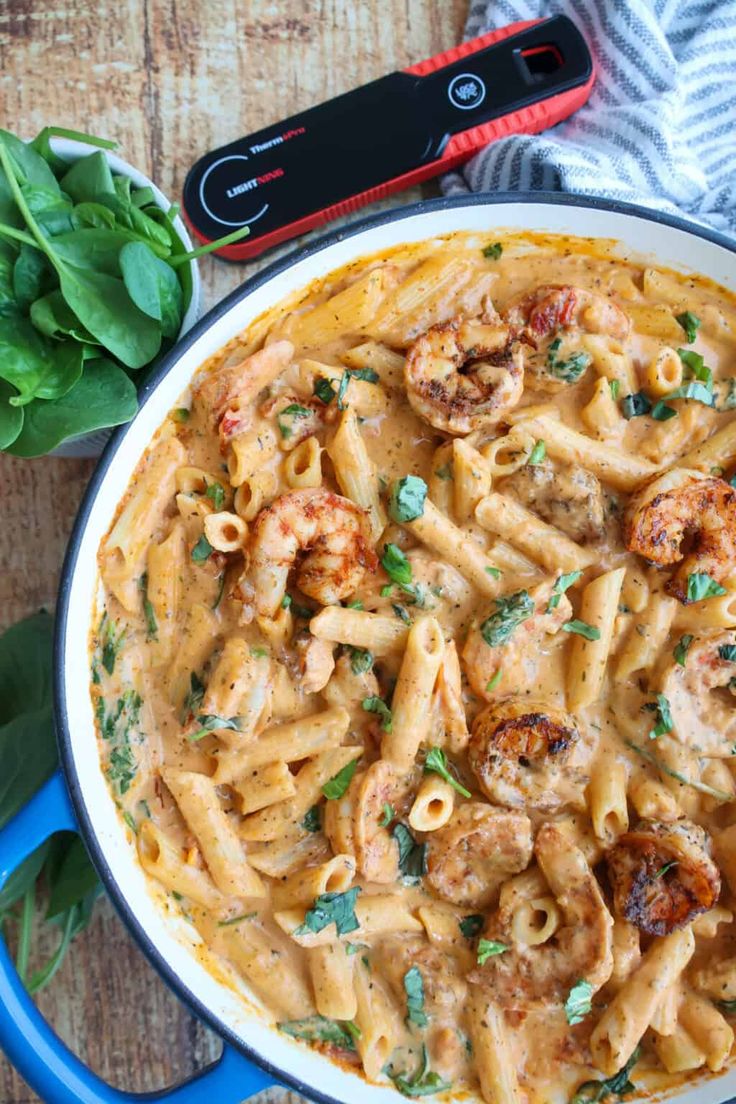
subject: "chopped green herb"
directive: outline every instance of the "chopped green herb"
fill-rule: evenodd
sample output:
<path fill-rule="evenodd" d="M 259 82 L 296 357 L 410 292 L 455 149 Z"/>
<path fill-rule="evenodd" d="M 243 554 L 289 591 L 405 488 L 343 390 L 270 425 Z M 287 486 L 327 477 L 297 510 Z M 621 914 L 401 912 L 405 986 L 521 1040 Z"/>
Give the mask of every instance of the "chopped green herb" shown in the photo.
<path fill-rule="evenodd" d="M 399 1074 L 388 1072 L 396 1088 L 404 1095 L 411 1098 L 415 1098 L 435 1094 L 449 1090 L 451 1087 L 450 1083 L 443 1081 L 437 1072 L 430 1071 L 428 1054 L 426 1045 L 423 1045 L 420 1065 L 413 1075 L 408 1076 L 406 1072 Z"/>
<path fill-rule="evenodd" d="M 614 402 L 618 400 L 621 385 L 619 379 L 613 379 L 609 381 L 609 387 L 612 399 L 614 400 Z"/>
<path fill-rule="evenodd" d="M 390 709 L 380 697 L 376 696 L 369 696 L 362 700 L 362 707 L 365 711 L 378 714 L 381 718 L 381 726 L 384 731 L 390 733 L 392 730 L 392 714 Z"/>
<path fill-rule="evenodd" d="M 390 584 L 381 587 L 380 592 L 380 597 L 388 597 L 392 594 L 393 590 L 393 586 Z"/>
<path fill-rule="evenodd" d="M 718 654 L 720 659 L 727 662 L 736 662 L 736 645 L 732 644 L 727 644 L 718 646 Z"/>
<path fill-rule="evenodd" d="M 215 481 L 215 482 L 208 484 L 205 492 L 205 496 L 212 501 L 215 511 L 221 511 L 225 501 L 225 489 L 220 483 Z"/>
<path fill-rule="evenodd" d="M 382 810 L 382 815 L 379 821 L 379 827 L 388 827 L 396 817 L 396 812 L 392 804 L 384 802 Z"/>
<path fill-rule="evenodd" d="M 294 934 L 301 935 L 311 932 L 316 934 L 334 923 L 337 935 L 347 934 L 359 928 L 359 922 L 355 914 L 355 903 L 361 890 L 359 886 L 340 893 L 329 893 L 318 896 L 313 905 L 306 913 L 304 921 L 296 930 Z"/>
<path fill-rule="evenodd" d="M 299 1020 L 283 1021 L 277 1024 L 278 1029 L 289 1036 L 303 1039 L 310 1042 L 322 1042 L 338 1046 L 343 1049 L 355 1051 L 355 1043 L 351 1032 L 343 1024 L 319 1015 L 314 1015 L 305 1019 Z"/>
<path fill-rule="evenodd" d="M 205 690 L 205 685 L 194 671 L 190 673 L 190 688 L 185 697 L 183 705 L 183 718 L 185 722 L 189 715 L 198 711 L 204 696 Z"/>
<path fill-rule="evenodd" d="M 391 580 L 398 585 L 407 585 L 411 583 L 412 575 L 412 570 L 410 562 L 402 550 L 396 544 L 386 543 L 381 558 L 381 564 Z"/>
<path fill-rule="evenodd" d="M 678 348 L 677 353 L 683 365 L 695 380 L 702 382 L 705 386 L 707 390 L 711 391 L 713 384 L 713 376 L 712 371 L 709 367 L 705 365 L 703 356 L 693 350 L 689 350 Z"/>
<path fill-rule="evenodd" d="M 403 983 L 406 996 L 407 1012 L 407 1023 L 412 1023 L 419 1027 L 427 1027 L 429 1020 L 424 1010 L 425 1002 L 423 978 L 421 972 L 417 966 L 413 966 L 404 974 Z"/>
<path fill-rule="evenodd" d="M 500 258 L 503 252 L 503 245 L 499 242 L 495 242 L 484 247 L 482 253 L 485 258 L 496 260 Z"/>
<path fill-rule="evenodd" d="M 392 603 L 392 609 L 395 615 L 407 625 L 412 625 L 412 620 L 408 611 L 404 606 L 398 603 Z"/>
<path fill-rule="evenodd" d="M 494 566 L 485 566 L 484 569 L 486 573 L 496 580 L 500 578 L 502 574 L 502 570 Z"/>
<path fill-rule="evenodd" d="M 389 497 L 388 511 L 391 518 L 398 523 L 406 523 L 423 515 L 427 492 L 427 486 L 423 479 L 412 474 L 395 481 L 392 485 Z"/>
<path fill-rule="evenodd" d="M 687 602 L 699 601 L 727 594 L 726 589 L 714 580 L 706 573 L 690 573 L 687 578 Z"/>
<path fill-rule="evenodd" d="M 344 767 L 334 776 L 322 786 L 322 793 L 329 800 L 333 800 L 341 798 L 346 791 L 354 775 L 357 765 L 358 757 L 349 763 Z"/>
<path fill-rule="evenodd" d="M 309 832 L 313 833 L 321 830 L 322 825 L 321 810 L 318 804 L 314 804 L 308 811 L 301 822 L 304 829 Z"/>
<path fill-rule="evenodd" d="M 240 717 L 224 718 L 217 715 L 209 714 L 200 714 L 196 719 L 201 728 L 188 736 L 189 740 L 193 742 L 198 741 L 213 731 L 220 730 L 225 730 L 240 731 L 241 722 Z"/>
<path fill-rule="evenodd" d="M 472 914 L 462 918 L 459 922 L 459 927 L 462 935 L 469 939 L 475 938 L 479 934 L 483 927 L 485 920 L 483 914 Z"/>
<path fill-rule="evenodd" d="M 374 659 L 373 655 L 369 650 L 353 646 L 349 646 L 350 662 L 352 673 L 358 675 L 369 672 L 373 668 Z"/>
<path fill-rule="evenodd" d="M 342 1021 L 346 1031 L 351 1035 L 354 1040 L 359 1040 L 362 1036 L 361 1028 L 351 1020 Z"/>
<path fill-rule="evenodd" d="M 631 420 L 632 418 L 645 415 L 649 413 L 651 409 L 651 402 L 644 393 L 642 391 L 625 396 L 621 403 L 622 414 L 627 420 Z"/>
<path fill-rule="evenodd" d="M 581 1022 L 591 1011 L 591 1001 L 593 990 L 591 983 L 586 980 L 582 979 L 573 985 L 564 1006 L 567 1022 L 571 1026 Z"/>
<path fill-rule="evenodd" d="M 364 611 L 364 603 L 360 600 L 352 600 L 346 603 L 346 608 L 353 609 L 360 611 Z"/>
<path fill-rule="evenodd" d="M 113 622 L 105 612 L 100 625 L 100 634 L 102 646 L 101 657 L 102 666 L 109 675 L 114 673 L 116 659 L 124 640 L 124 630 L 117 628 L 117 622 Z"/>
<path fill-rule="evenodd" d="M 154 608 L 148 596 L 148 574 L 144 573 L 140 579 L 140 588 L 142 593 L 144 617 L 145 617 L 147 632 L 147 639 L 157 641 L 158 637 L 157 635 L 158 629 Z"/>
<path fill-rule="evenodd" d="M 571 1099 L 570 1104 L 597 1104 L 611 1095 L 622 1097 L 636 1091 L 636 1087 L 629 1079 L 629 1074 L 638 1061 L 641 1049 L 637 1047 L 622 1069 L 609 1078 L 602 1080 L 593 1080 L 582 1083 Z"/>
<path fill-rule="evenodd" d="M 662 760 L 647 749 L 629 740 L 625 740 L 626 745 L 637 754 L 657 768 L 662 773 L 685 785 L 689 786 L 699 792 L 722 802 L 729 802 L 733 801 L 733 795 L 704 783 L 700 780 L 690 779 L 682 773 L 670 767 Z"/>
<path fill-rule="evenodd" d="M 561 626 L 562 630 L 570 633 L 579 635 L 590 641 L 596 641 L 600 639 L 600 631 L 598 628 L 578 619 L 574 619 L 565 623 Z"/>
<path fill-rule="evenodd" d="M 503 669 L 499 668 L 486 685 L 486 692 L 492 692 L 498 685 L 501 679 L 502 675 L 502 670 Z"/>
<path fill-rule="evenodd" d="M 291 606 L 292 602 L 292 597 L 288 594 L 284 594 L 280 604 L 282 609 L 287 609 Z"/>
<path fill-rule="evenodd" d="M 701 324 L 700 319 L 689 310 L 675 316 L 677 321 L 686 333 L 688 343 L 693 343 L 696 339 L 698 330 Z"/>
<path fill-rule="evenodd" d="M 441 748 L 432 746 L 428 752 L 424 764 L 424 773 L 436 773 L 459 793 L 466 798 L 470 798 L 471 794 L 453 775 L 449 770 L 445 753 Z"/>
<path fill-rule="evenodd" d="M 670 860 L 662 865 L 655 873 L 652 877 L 654 880 L 662 878 L 668 871 L 678 865 L 678 860 Z"/>
<path fill-rule="evenodd" d="M 137 834 L 138 828 L 136 822 L 131 813 L 126 810 L 124 810 L 122 814 L 124 821 L 128 827 L 132 830 L 134 834 Z"/>
<path fill-rule="evenodd" d="M 436 469 L 434 473 L 440 480 L 447 481 L 453 480 L 453 469 L 451 463 L 446 463 L 437 469 Z"/>
<path fill-rule="evenodd" d="M 268 649 L 262 646 L 250 646 L 250 655 L 255 658 L 264 658 L 268 656 Z"/>
<path fill-rule="evenodd" d="M 282 438 L 287 439 L 293 435 L 293 422 L 297 419 L 308 417 L 312 414 L 312 410 L 295 403 L 286 406 L 277 416 L 277 422 Z M 283 418 L 288 418 L 292 419 L 291 423 L 284 423 Z"/>
<path fill-rule="evenodd" d="M 424 876 L 427 870 L 426 844 L 417 843 L 409 829 L 403 823 L 397 822 L 390 833 L 397 842 L 399 853 L 399 869 L 405 878 L 416 880 Z"/>
<path fill-rule="evenodd" d="M 693 634 L 683 634 L 678 643 L 673 650 L 673 654 L 676 661 L 680 666 L 685 667 L 686 665 L 687 654 L 694 638 Z"/>
<path fill-rule="evenodd" d="M 657 715 L 657 721 L 654 728 L 647 734 L 650 740 L 656 739 L 660 736 L 669 733 L 673 728 L 673 722 L 669 700 L 665 695 L 661 693 L 657 695 L 657 700 L 656 704 L 652 703 L 652 707 Z"/>
<path fill-rule="evenodd" d="M 253 919 L 257 917 L 258 913 L 256 911 L 242 914 L 230 919 L 218 922 L 218 927 L 224 927 L 235 926 L 239 924 Z"/>
<path fill-rule="evenodd" d="M 489 958 L 505 952 L 509 947 L 505 944 L 496 940 L 480 939 L 477 948 L 477 961 L 480 966 L 484 965 Z"/>
<path fill-rule="evenodd" d="M 674 408 L 667 405 L 664 400 L 660 400 L 651 407 L 651 417 L 657 421 L 664 422 L 677 416 L 677 412 Z"/>
<path fill-rule="evenodd" d="M 331 381 L 323 376 L 315 380 L 313 389 L 315 396 L 327 406 L 335 397 L 337 393 Z"/>
<path fill-rule="evenodd" d="M 363 950 L 369 950 L 370 948 L 368 944 L 362 943 L 355 943 L 346 941 L 345 946 L 346 955 L 353 956 L 359 953 Z"/>
<path fill-rule="evenodd" d="M 203 533 L 192 549 L 191 558 L 193 562 L 199 564 L 203 563 L 207 560 L 214 550 L 212 546 Z"/>
<path fill-rule="evenodd" d="M 580 579 L 582 575 L 582 571 L 578 570 L 566 574 L 560 575 L 555 581 L 547 607 L 545 612 L 550 613 L 559 606 L 560 600 L 563 594 Z"/>
<path fill-rule="evenodd" d="M 724 1013 L 733 1015 L 736 1014 L 736 1000 L 724 1000 L 722 1001 L 717 1001 L 718 1006 Z"/>
<path fill-rule="evenodd" d="M 534 602 L 525 589 L 507 596 L 499 597 L 494 600 L 497 608 L 495 612 L 480 625 L 481 636 L 490 647 L 498 646 L 508 641 L 516 628 L 524 621 L 531 617 L 534 612 Z"/>
<path fill-rule="evenodd" d="M 188 408 L 176 408 L 172 414 L 173 419 L 177 422 L 181 424 L 185 423 L 189 420 L 191 412 Z"/>
<path fill-rule="evenodd" d="M 314 614 L 314 611 L 308 607 L 292 602 L 291 607 L 292 614 L 297 618 L 304 620 L 311 620 Z"/>
<path fill-rule="evenodd" d="M 562 360 L 556 357 L 562 341 L 559 337 L 549 344 L 547 359 L 547 370 L 555 377 L 567 383 L 577 383 L 591 363 L 592 359 L 591 355 L 584 351 L 579 351 L 572 354 L 566 359 Z"/>
<path fill-rule="evenodd" d="M 361 368 L 359 369 L 347 369 L 341 378 L 337 395 L 337 406 L 340 411 L 344 410 L 346 405 L 344 401 L 349 383 L 352 378 L 363 380 L 372 383 L 378 383 L 380 378 L 376 372 L 369 368 Z"/>
<path fill-rule="evenodd" d="M 544 440 L 537 440 L 534 445 L 527 460 L 527 464 L 530 466 L 538 466 L 545 459 L 546 453 L 546 445 Z"/>

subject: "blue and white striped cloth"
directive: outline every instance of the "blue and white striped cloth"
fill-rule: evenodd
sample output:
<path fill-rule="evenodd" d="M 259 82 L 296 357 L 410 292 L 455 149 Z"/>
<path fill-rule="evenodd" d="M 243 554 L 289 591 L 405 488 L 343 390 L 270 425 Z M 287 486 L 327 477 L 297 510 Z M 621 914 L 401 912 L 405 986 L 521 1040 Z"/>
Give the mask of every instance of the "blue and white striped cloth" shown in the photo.
<path fill-rule="evenodd" d="M 663 211 L 682 214 L 736 235 L 736 0 L 484 0 L 472 3 L 465 34 L 471 38 L 508 23 L 564 13 L 575 21 L 588 41 L 596 62 L 597 78 L 589 102 L 570 119 L 537 136 L 509 136 L 488 146 L 457 172 L 444 177 L 443 190 L 448 194 L 465 191 L 550 190 L 590 194 L 642 204 Z"/>

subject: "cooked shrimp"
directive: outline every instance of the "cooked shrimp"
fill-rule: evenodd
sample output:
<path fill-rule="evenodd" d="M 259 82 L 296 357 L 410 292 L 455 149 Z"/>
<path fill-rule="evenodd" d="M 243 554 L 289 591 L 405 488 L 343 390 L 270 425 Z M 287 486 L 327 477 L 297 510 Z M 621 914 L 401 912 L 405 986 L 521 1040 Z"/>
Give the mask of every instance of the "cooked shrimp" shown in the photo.
<path fill-rule="evenodd" d="M 487 706 L 475 719 L 468 749 L 469 761 L 482 789 L 491 800 L 505 806 L 550 811 L 564 806 L 585 807 L 584 789 L 587 779 L 585 768 L 587 752 L 572 716 L 556 706 L 526 698 L 520 699 L 509 698 Z"/>
<path fill-rule="evenodd" d="M 362 701 L 369 697 L 378 696 L 380 692 L 377 679 L 373 670 L 354 670 L 350 652 L 337 658 L 333 674 L 323 690 L 323 695 L 328 704 L 343 707 L 351 712 L 356 711 L 361 719 L 368 721 L 371 716 L 362 709 Z"/>
<path fill-rule="evenodd" d="M 266 402 L 260 409 L 261 416 L 267 418 L 275 417 L 281 450 L 290 452 L 309 437 L 323 431 L 327 423 L 334 420 L 336 416 L 336 408 L 328 407 L 318 399 L 304 399 L 291 392 L 282 393 Z"/>
<path fill-rule="evenodd" d="M 527 464 L 498 484 L 498 490 L 504 494 L 510 492 L 522 503 L 543 519 L 556 527 L 578 542 L 596 541 L 604 535 L 606 525 L 605 502 L 601 485 L 596 475 L 576 464 L 554 465 L 548 461 L 534 465 Z"/>
<path fill-rule="evenodd" d="M 552 336 L 562 330 L 577 329 L 594 334 L 605 334 L 622 341 L 627 338 L 630 330 L 630 320 L 622 309 L 611 299 L 596 292 L 570 285 L 542 285 L 532 292 L 525 295 L 505 311 L 505 320 L 513 327 L 522 329 L 535 343 L 539 339 Z"/>
<path fill-rule="evenodd" d="M 537 861 L 561 912 L 561 924 L 548 941 L 532 946 L 516 941 L 513 923 L 514 909 L 512 900 L 502 900 L 499 909 L 488 921 L 483 937 L 503 943 L 507 948 L 504 952 L 490 957 L 469 975 L 469 980 L 486 988 L 498 1004 L 505 1008 L 531 1011 L 564 1004 L 574 984 L 583 978 L 590 983 L 594 992 L 607 982 L 613 969 L 612 938 L 613 921 L 596 880 L 583 854 L 558 827 L 550 823 L 542 826 L 537 835 L 534 849 Z"/>
<path fill-rule="evenodd" d="M 226 425 L 220 428 L 226 439 L 248 427 L 251 414 L 249 409 L 261 390 L 275 380 L 288 366 L 293 358 L 294 346 L 288 341 L 282 340 L 271 344 L 243 359 L 216 369 L 208 373 L 195 385 L 194 396 L 196 403 L 210 412 L 216 421 L 227 419 Z"/>
<path fill-rule="evenodd" d="M 496 425 L 518 402 L 523 390 L 524 367 L 522 345 L 512 340 L 509 329 L 498 321 L 464 320 L 459 317 L 449 322 L 434 325 L 418 338 L 409 349 L 405 362 L 404 375 L 407 396 L 414 411 L 436 429 L 459 435 Z"/>
<path fill-rule="evenodd" d="M 559 604 L 548 613 L 548 605 L 552 592 L 552 584 L 544 581 L 529 591 L 523 590 L 500 600 L 514 616 L 515 627 L 502 642 L 490 644 L 487 638 L 494 639 L 494 628 L 498 620 L 504 618 L 504 606 L 494 599 L 494 606 L 485 611 L 485 615 L 472 623 L 462 653 L 462 659 L 467 677 L 474 692 L 487 701 L 506 694 L 510 685 L 517 693 L 536 685 L 540 655 L 545 637 L 557 633 L 563 623 L 570 619 L 573 610 L 566 594 L 561 595 Z"/>
<path fill-rule="evenodd" d="M 613 890 L 615 912 L 647 934 L 662 936 L 682 927 L 714 905 L 718 898 L 721 886 L 719 870 L 709 855 L 710 840 L 703 828 L 682 819 L 675 823 L 643 821 L 633 830 L 622 835 L 606 855 L 610 883 Z"/>
<path fill-rule="evenodd" d="M 730 689 L 736 676 L 736 661 L 727 657 L 736 654 L 736 633 L 732 630 L 694 640 L 687 651 L 685 666 L 674 661 L 663 670 L 660 679 L 661 692 L 668 698 L 673 722 L 673 737 L 699 754 L 711 757 L 732 757 L 736 748 L 736 702 Z"/>
<path fill-rule="evenodd" d="M 653 563 L 664 566 L 680 563 L 677 571 L 666 585 L 667 591 L 684 603 L 693 600 L 688 593 L 688 576 L 704 572 L 719 584 L 736 570 L 736 490 L 721 478 L 709 477 L 695 470 L 674 469 L 653 480 L 630 499 L 624 519 L 624 538 L 627 549 L 641 555 Z M 687 555 L 683 551 L 683 543 L 688 535 L 693 539 Z"/>
<path fill-rule="evenodd" d="M 383 823 L 386 805 L 391 806 L 395 816 L 405 815 L 409 808 L 411 779 L 399 777 L 389 763 L 379 759 L 366 769 L 356 774 L 342 798 L 330 800 L 325 805 L 324 828 L 334 852 L 355 855 L 359 875 L 367 881 L 379 883 L 392 883 L 398 878 L 398 846 L 387 825 Z"/>
<path fill-rule="evenodd" d="M 484 908 L 496 899 L 500 885 L 511 875 L 525 869 L 530 860 L 532 849 L 531 821 L 523 813 L 493 807 L 482 802 L 467 802 L 458 807 L 447 826 L 430 834 L 427 843 L 427 880 L 441 897 L 463 907 Z"/>
<path fill-rule="evenodd" d="M 467 984 L 458 972 L 456 960 L 429 943 L 422 937 L 393 935 L 381 940 L 374 952 L 374 963 L 389 982 L 400 1004 L 404 1005 L 406 1001 L 404 979 L 406 972 L 416 965 L 422 975 L 424 998 L 424 1011 L 431 1017 L 460 1013 L 467 993 Z"/>
<path fill-rule="evenodd" d="M 376 570 L 377 560 L 372 546 L 369 522 L 365 511 L 348 499 L 323 489 L 305 489 L 284 494 L 260 512 L 254 524 L 246 586 L 252 588 L 257 613 L 261 616 L 274 617 L 286 591 L 290 569 L 295 567 L 300 556 L 296 579 L 303 593 L 324 604 L 334 604 L 351 594 L 360 584 L 366 572 Z"/>
<path fill-rule="evenodd" d="M 298 661 L 300 687 L 304 693 L 314 693 L 323 690 L 329 681 L 335 668 L 334 643 L 318 639 L 305 631 L 297 636 L 294 642 L 294 646 Z"/>

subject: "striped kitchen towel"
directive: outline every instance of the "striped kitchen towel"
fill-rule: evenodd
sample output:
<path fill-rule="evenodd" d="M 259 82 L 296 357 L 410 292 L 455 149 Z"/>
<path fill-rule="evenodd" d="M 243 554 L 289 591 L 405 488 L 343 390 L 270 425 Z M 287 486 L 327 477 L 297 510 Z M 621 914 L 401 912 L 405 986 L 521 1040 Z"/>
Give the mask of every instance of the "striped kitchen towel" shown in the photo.
<path fill-rule="evenodd" d="M 736 0 L 482 0 L 471 3 L 465 36 L 471 38 L 508 23 L 564 13 L 573 19 L 586 37 L 596 62 L 597 77 L 589 102 L 570 119 L 539 135 L 506 137 L 490 145 L 455 173 L 446 175 L 441 185 L 447 195 L 464 191 L 551 190 L 590 194 L 642 204 L 663 211 L 682 214 L 736 235 Z"/>

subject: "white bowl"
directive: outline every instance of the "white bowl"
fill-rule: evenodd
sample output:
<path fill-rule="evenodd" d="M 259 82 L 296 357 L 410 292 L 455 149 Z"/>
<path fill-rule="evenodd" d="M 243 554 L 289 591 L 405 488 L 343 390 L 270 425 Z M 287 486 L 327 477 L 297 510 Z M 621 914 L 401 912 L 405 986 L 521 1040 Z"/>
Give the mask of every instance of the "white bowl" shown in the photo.
<path fill-rule="evenodd" d="M 67 138 L 53 137 L 49 143 L 56 154 L 71 163 L 94 152 L 104 152 L 113 174 L 130 178 L 136 188 L 148 187 L 152 189 L 156 205 L 166 212 L 173 204 L 146 175 L 113 152 L 105 150 L 101 151 L 99 147 Z M 100 456 L 112 432 L 110 428 L 68 439 L 54 449 L 50 455 L 79 458 Z M 191 298 L 177 336 L 177 340 L 186 334 L 201 315 L 202 285 L 197 260 L 188 261 L 192 287 Z M 194 245 L 183 221 L 178 214 L 172 225 L 188 253 Z"/>
<path fill-rule="evenodd" d="M 156 905 L 130 843 L 101 769 L 89 685 L 90 674 L 87 647 L 98 590 L 97 551 L 138 462 L 161 423 L 200 365 L 266 310 L 288 294 L 354 259 L 398 244 L 462 230 L 486 233 L 492 229 L 545 231 L 619 240 L 623 255 L 709 276 L 736 291 L 736 248 L 725 237 L 694 225 L 634 207 L 592 199 L 556 195 L 524 196 L 508 195 L 443 199 L 379 215 L 279 261 L 259 273 L 217 306 L 167 355 L 142 390 L 140 411 L 131 423 L 117 431 L 93 477 L 75 525 L 63 573 L 57 616 L 55 711 L 64 772 L 87 846 L 106 888 L 135 938 L 176 993 L 227 1041 L 285 1082 L 317 1099 L 354 1104 L 397 1104 L 402 1098 L 392 1088 L 371 1085 L 269 1027 L 238 995 L 206 970 L 188 943 L 181 920 L 166 914 Z M 718 1104 L 736 1095 L 736 1067 L 716 1078 L 696 1078 L 677 1094 L 678 1104 Z"/>

